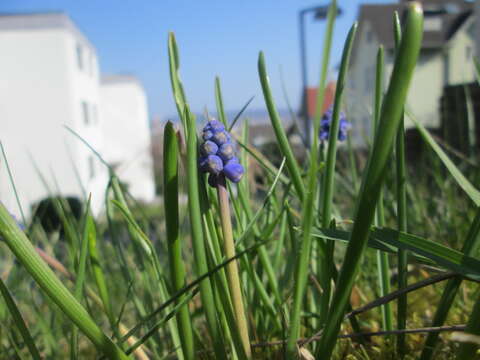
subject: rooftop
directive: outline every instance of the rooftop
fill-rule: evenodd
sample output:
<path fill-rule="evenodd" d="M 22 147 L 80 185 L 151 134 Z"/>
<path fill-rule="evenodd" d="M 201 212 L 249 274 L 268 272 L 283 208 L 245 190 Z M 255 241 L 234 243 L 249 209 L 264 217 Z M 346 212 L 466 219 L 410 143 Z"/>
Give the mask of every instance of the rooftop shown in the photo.
<path fill-rule="evenodd" d="M 125 83 L 135 84 L 143 88 L 143 87 L 140 81 L 136 76 L 129 74 L 112 74 L 108 75 L 102 75 L 101 79 L 100 81 L 102 85 L 121 84 L 127 84 Z"/>
<path fill-rule="evenodd" d="M 91 43 L 69 16 L 63 12 L 57 11 L 59 12 L 40 12 L 18 13 L 0 13 L 0 31 L 19 31 L 38 30 L 61 29 L 65 29 L 69 31 L 82 41 L 87 46 L 91 48 L 91 50 L 95 51 L 95 47 Z"/>

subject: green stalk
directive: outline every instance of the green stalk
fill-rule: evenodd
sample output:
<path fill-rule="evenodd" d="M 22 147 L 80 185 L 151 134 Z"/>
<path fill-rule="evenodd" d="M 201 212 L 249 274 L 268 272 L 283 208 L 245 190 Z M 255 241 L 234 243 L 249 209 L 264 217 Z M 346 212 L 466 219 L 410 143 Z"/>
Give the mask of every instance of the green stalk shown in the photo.
<path fill-rule="evenodd" d="M 480 295 L 476 301 L 473 308 L 472 312 L 470 315 L 469 320 L 465 329 L 465 334 L 469 334 L 473 335 L 480 336 Z M 478 356 L 477 351 L 479 347 L 478 343 L 468 342 L 462 342 L 459 348 L 457 358 L 459 360 L 469 360 L 474 359 Z"/>
<path fill-rule="evenodd" d="M 251 351 L 248 332 L 248 324 L 246 319 L 238 270 L 238 264 L 235 259 L 226 266 L 226 270 L 228 279 L 228 283 L 234 311 L 237 324 L 247 358 L 251 358 Z M 230 211 L 228 200 L 228 192 L 226 188 L 226 183 L 224 175 L 219 175 L 218 180 L 217 191 L 219 203 L 222 230 L 224 241 L 224 250 L 226 258 L 231 258 L 235 257 L 235 246 L 233 236 Z"/>
<path fill-rule="evenodd" d="M 303 201 L 305 197 L 305 188 L 302 180 L 299 166 L 294 156 L 290 146 L 272 95 L 269 83 L 269 79 L 267 74 L 264 56 L 263 52 L 260 52 L 258 62 L 258 70 L 265 101 L 269 115 L 277 140 L 281 152 L 286 159 L 286 164 L 294 186 L 300 201 Z"/>
<path fill-rule="evenodd" d="M 459 276 L 448 281 L 442 294 L 440 302 L 438 306 L 431 326 L 442 326 L 447 318 L 449 310 L 453 304 L 456 295 L 463 279 Z M 471 225 L 463 246 L 461 252 L 468 256 L 473 256 L 477 251 L 480 240 L 479 234 L 480 232 L 480 208 L 477 208 L 477 210 L 475 218 Z M 420 360 L 431 360 L 439 335 L 438 333 L 429 333 L 425 342 L 425 344 L 420 357 Z"/>
<path fill-rule="evenodd" d="M 330 227 L 333 200 L 333 196 L 335 189 L 335 181 L 334 183 L 339 125 L 339 121 L 340 109 L 342 102 L 350 56 L 358 24 L 354 23 L 350 30 L 346 40 L 343 52 L 337 84 L 336 88 L 332 119 L 329 132 L 325 174 L 323 183 L 322 222 L 322 227 L 326 228 Z M 331 270 L 333 266 L 334 250 L 334 241 L 326 240 L 326 249 L 325 268 L 327 276 L 322 295 L 320 314 L 322 321 L 319 326 L 323 327 L 327 312 L 330 298 L 332 275 Z"/>
<path fill-rule="evenodd" d="M 67 317 L 78 326 L 81 331 L 89 338 L 99 351 L 107 355 L 110 359 L 119 360 L 126 360 L 130 358 L 106 335 L 102 331 L 95 323 L 88 313 L 55 275 L 53 272 L 37 253 L 27 237 L 18 227 L 16 223 L 11 217 L 5 207 L 0 202 L 0 235 L 13 253 L 38 284 Z"/>
<path fill-rule="evenodd" d="M 184 115 L 188 133 L 187 142 L 187 168 L 188 190 L 188 202 L 192 239 L 196 269 L 198 274 L 204 274 L 208 272 L 208 267 L 202 229 L 199 196 L 197 152 L 197 138 L 196 134 L 195 119 L 186 105 Z M 207 278 L 200 283 L 200 293 L 207 320 L 208 327 L 214 344 L 215 355 L 220 359 L 227 359 L 226 351 L 217 319 L 211 280 Z"/>
<path fill-rule="evenodd" d="M 185 110 L 186 102 L 187 104 L 186 97 L 184 91 L 183 86 L 180 80 L 179 73 L 180 62 L 178 50 L 174 33 L 170 32 L 168 38 L 168 43 L 169 65 L 170 75 L 172 90 L 176 107 L 184 128 L 186 130 L 187 127 L 183 115 Z M 187 132 L 184 136 L 188 136 Z"/>
<path fill-rule="evenodd" d="M 369 236 L 372 223 L 381 188 L 394 143 L 394 138 L 398 130 L 409 86 L 421 47 L 422 37 L 423 15 L 422 8 L 418 2 L 410 2 L 407 7 L 407 19 L 404 34 L 396 57 L 390 84 L 383 103 L 378 130 L 368 164 L 363 179 L 362 190 L 359 196 L 353 228 L 329 312 L 325 328 L 320 342 L 319 351 L 324 359 L 330 359 L 334 348 L 350 295 Z"/>
<path fill-rule="evenodd" d="M 383 46 L 380 46 L 377 54 L 376 81 L 374 105 L 373 137 L 374 137 L 379 123 L 383 93 L 384 73 L 384 53 Z M 390 270 L 388 254 L 382 250 L 377 250 L 377 261 L 380 291 L 380 295 L 384 296 L 390 292 Z M 390 303 L 388 303 L 381 306 L 383 326 L 384 330 L 389 331 L 393 330 L 393 314 Z M 385 224 L 385 220 L 383 198 L 383 189 L 380 189 L 379 199 L 377 207 L 376 225 L 382 228 Z"/>
<path fill-rule="evenodd" d="M 407 232 L 406 184 L 405 153 L 404 122 L 404 115 L 402 113 L 396 139 L 395 160 L 396 158 L 396 178 L 397 212 L 397 229 L 403 232 Z M 408 268 L 408 251 L 399 248 L 398 253 L 398 289 L 408 287 Z M 400 331 L 406 328 L 407 308 L 407 294 L 403 294 L 398 298 L 397 315 L 397 327 Z M 397 12 L 394 13 L 394 35 L 397 49 L 401 40 L 401 27 L 399 17 Z M 406 352 L 405 333 L 399 333 L 397 340 L 397 349 L 399 357 L 403 358 Z"/>
<path fill-rule="evenodd" d="M 169 263 L 174 293 L 183 288 L 186 284 L 186 273 L 184 263 L 182 257 L 182 243 L 179 234 L 178 186 L 178 141 L 172 122 L 167 122 L 164 131 L 164 149 L 163 153 L 164 159 L 164 201 L 166 228 L 168 243 Z M 179 330 L 179 334 L 184 356 L 187 360 L 195 359 L 195 351 L 194 340 L 190 316 L 187 303 L 178 310 L 177 316 L 176 314 Z M 187 297 L 184 295 L 177 299 L 177 304 Z"/>

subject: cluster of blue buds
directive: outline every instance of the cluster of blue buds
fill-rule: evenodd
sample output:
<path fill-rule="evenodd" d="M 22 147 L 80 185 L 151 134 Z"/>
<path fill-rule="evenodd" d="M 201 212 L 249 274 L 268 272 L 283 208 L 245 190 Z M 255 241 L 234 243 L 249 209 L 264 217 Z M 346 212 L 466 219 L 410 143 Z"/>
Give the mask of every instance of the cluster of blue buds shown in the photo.
<path fill-rule="evenodd" d="M 211 186 L 216 187 L 218 175 L 222 174 L 231 181 L 237 183 L 243 177 L 244 169 L 235 155 L 235 147 L 231 140 L 231 136 L 222 123 L 216 120 L 211 120 L 204 126 L 202 137 L 204 141 L 200 147 L 200 152 L 201 156 L 199 162 L 200 171 L 210 174 L 208 181 Z"/>
<path fill-rule="evenodd" d="M 328 140 L 329 136 L 330 128 L 333 116 L 333 109 L 331 106 L 325 113 L 322 118 L 320 125 L 320 140 Z M 351 129 L 351 125 L 346 119 L 345 113 L 342 110 L 339 115 L 339 124 L 338 141 L 342 141 L 346 140 L 348 131 Z"/>

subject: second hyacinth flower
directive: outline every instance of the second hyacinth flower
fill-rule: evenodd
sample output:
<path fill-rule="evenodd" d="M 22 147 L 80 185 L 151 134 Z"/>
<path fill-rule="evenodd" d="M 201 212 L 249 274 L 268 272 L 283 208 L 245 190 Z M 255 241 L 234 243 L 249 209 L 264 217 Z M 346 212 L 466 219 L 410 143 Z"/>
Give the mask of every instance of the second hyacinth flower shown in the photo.
<path fill-rule="evenodd" d="M 218 176 L 223 175 L 231 181 L 236 183 L 240 181 L 244 173 L 244 169 L 235 155 L 235 148 L 230 135 L 222 123 L 216 120 L 211 120 L 204 126 L 202 137 L 204 141 L 200 147 L 200 153 L 199 166 L 201 171 L 210 173 L 208 181 L 210 185 L 214 187 L 216 186 Z"/>
<path fill-rule="evenodd" d="M 328 140 L 329 136 L 330 130 L 333 114 L 333 109 L 329 108 L 325 113 L 322 118 L 320 125 L 320 140 Z M 351 124 L 346 119 L 345 113 L 342 111 L 339 115 L 340 119 L 339 120 L 339 125 L 338 140 L 343 141 L 347 138 L 347 133 L 351 128 Z"/>

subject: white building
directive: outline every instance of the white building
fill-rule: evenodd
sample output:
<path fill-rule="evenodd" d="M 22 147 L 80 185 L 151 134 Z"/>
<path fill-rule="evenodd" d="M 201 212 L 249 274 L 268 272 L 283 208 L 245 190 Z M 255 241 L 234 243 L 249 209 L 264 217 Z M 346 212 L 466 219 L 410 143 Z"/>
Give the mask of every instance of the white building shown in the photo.
<path fill-rule="evenodd" d="M 98 115 L 99 93 L 99 74 L 96 50 L 66 15 L 59 13 L 36 14 L 0 15 L 0 140 L 4 145 L 24 211 L 30 213 L 32 205 L 52 194 L 59 194 L 84 198 L 85 193 L 92 193 L 92 205 L 95 212 L 99 211 L 107 178 L 107 173 L 90 151 L 67 131 L 63 125 L 70 127 L 97 149 L 102 149 L 102 139 Z M 19 213 L 3 160 L 0 169 L 0 199 L 15 215 Z M 35 166 L 47 182 L 46 186 L 36 171 Z"/>
<path fill-rule="evenodd" d="M 475 52 L 475 19 L 472 2 L 461 0 L 422 0 L 425 16 L 422 48 L 407 99 L 407 106 L 426 127 L 439 128 L 441 124 L 440 108 L 444 87 L 448 86 L 473 82 L 475 78 L 473 59 Z M 359 27 L 352 55 L 347 93 L 349 116 L 353 121 L 354 128 L 361 132 L 361 136 L 369 136 L 372 119 L 372 111 L 375 83 L 376 55 L 380 44 L 384 46 L 386 70 L 385 86 L 392 70 L 394 58 L 394 47 L 392 19 L 395 10 L 402 16 L 408 0 L 401 0 L 396 4 L 366 4 L 361 6 L 358 17 Z M 407 118 L 405 124 L 407 128 L 414 126 Z"/>
<path fill-rule="evenodd" d="M 98 214 L 104 205 L 104 196 L 109 172 L 85 145 L 65 129 L 65 125 L 71 128 L 108 159 L 121 161 L 120 178 L 127 183 L 139 180 L 128 173 L 127 162 L 134 160 L 134 153 L 140 150 L 139 144 L 143 141 L 144 148 L 149 147 L 147 116 L 145 96 L 140 87 L 129 82 L 126 86 L 102 86 L 102 97 L 105 101 L 105 109 L 101 109 L 99 65 L 95 49 L 67 15 L 60 13 L 0 14 L 0 140 L 5 148 L 22 206 L 27 215 L 31 213 L 33 205 L 52 195 L 73 196 L 83 201 L 91 192 L 93 212 Z M 19 212 L 4 162 L 0 159 L 0 199 L 11 212 L 18 216 Z M 131 191 L 147 200 L 151 199 L 152 175 L 148 180 L 140 185 L 144 190 L 137 190 L 137 184 L 130 184 Z M 119 144 L 114 136 L 120 136 L 125 156 L 116 158 Z M 127 115 L 131 120 L 124 126 L 111 129 L 111 120 L 124 123 Z M 104 114 L 107 122 L 103 125 L 102 114 Z M 106 144 L 112 147 L 112 151 L 107 151 Z"/>
<path fill-rule="evenodd" d="M 104 133 L 105 149 L 103 156 L 113 167 L 122 182 L 127 185 L 129 191 L 136 199 L 147 202 L 153 200 L 155 193 L 155 188 L 153 170 L 153 162 L 150 142 L 151 138 L 146 97 L 143 87 L 135 77 L 127 75 L 115 75 L 102 77 L 100 86 L 101 102 L 100 112 L 102 121 L 102 129 Z"/>

